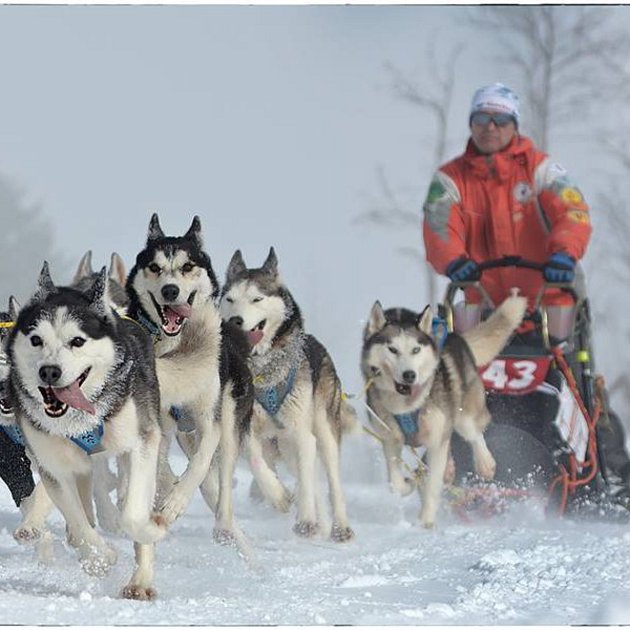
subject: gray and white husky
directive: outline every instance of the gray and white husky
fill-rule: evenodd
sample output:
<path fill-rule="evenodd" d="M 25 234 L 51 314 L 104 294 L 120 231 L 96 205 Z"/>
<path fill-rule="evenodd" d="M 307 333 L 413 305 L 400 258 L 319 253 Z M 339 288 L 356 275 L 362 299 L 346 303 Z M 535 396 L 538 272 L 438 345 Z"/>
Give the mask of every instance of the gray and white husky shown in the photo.
<path fill-rule="evenodd" d="M 166 528 L 152 517 L 160 441 L 159 415 L 159 393 L 151 338 L 135 323 L 121 319 L 111 308 L 104 267 L 89 292 L 83 292 L 67 287 L 55 287 L 45 263 L 40 276 L 36 294 L 21 310 L 7 343 L 7 352 L 11 366 L 10 379 L 14 413 L 28 449 L 35 457 L 40 475 L 49 496 L 64 516 L 70 543 L 77 548 L 82 566 L 91 575 L 104 575 L 116 560 L 116 553 L 95 530 L 91 496 L 92 457 L 99 451 L 127 458 L 128 479 L 121 519 L 121 528 L 134 542 L 136 569 L 121 595 L 134 599 L 154 598 L 153 581 L 154 543 L 165 535 Z"/>
<path fill-rule="evenodd" d="M 404 308 L 383 309 L 377 300 L 373 306 L 364 333 L 361 367 L 366 384 L 368 406 L 387 429 L 370 414 L 369 420 L 382 440 L 390 484 L 393 490 L 402 495 L 409 493 L 414 487 L 411 481 L 405 478 L 401 469 L 401 453 L 403 445 L 426 446 L 429 472 L 423 485 L 420 521 L 426 528 L 434 525 L 449 456 L 450 437 L 454 429 L 472 446 L 475 469 L 480 476 L 490 479 L 494 476 L 495 462 L 486 444 L 483 433 L 491 418 L 486 406 L 484 387 L 476 369 L 490 361 L 498 354 L 522 320 L 526 306 L 525 298 L 514 295 L 505 300 L 487 320 L 463 335 L 449 334 L 440 350 L 432 334 L 433 315 L 430 306 L 419 314 Z"/>
<path fill-rule="evenodd" d="M 265 459 L 263 449 L 272 440 L 276 441 L 282 456 L 298 478 L 297 519 L 294 530 L 298 535 L 313 536 L 319 528 L 316 512 L 316 456 L 318 452 L 325 467 L 329 484 L 333 521 L 331 536 L 334 541 L 347 541 L 354 535 L 348 521 L 339 470 L 341 435 L 355 424 L 354 412 L 342 398 L 340 383 L 330 356 L 321 343 L 311 335 L 305 333 L 300 309 L 289 291 L 279 277 L 277 259 L 273 247 L 261 268 L 247 269 L 240 251 L 235 252 L 229 264 L 220 303 L 221 316 L 246 332 L 251 348 L 248 362 L 254 381 L 255 393 L 254 414 L 248 444 L 250 463 L 255 478 L 263 494 L 279 509 L 288 510 L 289 494 Z"/>
<path fill-rule="evenodd" d="M 200 219 L 196 216 L 184 236 L 166 236 L 160 226 L 158 217 L 155 213 L 150 221 L 146 246 L 138 255 L 127 281 L 127 290 L 130 297 L 129 316 L 142 324 L 154 336 L 157 373 L 160 389 L 162 430 L 166 438 L 163 442 L 160 472 L 159 514 L 169 524 L 184 512 L 197 488 L 216 515 L 215 537 L 230 541 L 237 532 L 233 520 L 232 485 L 240 442 L 249 429 L 253 396 L 251 377 L 246 364 L 247 342 L 240 330 L 222 322 L 215 301 L 220 290 L 208 255 L 203 248 Z M 168 436 L 174 434 L 190 461 L 180 479 L 174 479 L 168 465 Z M 220 469 L 217 480 L 216 468 L 210 467 L 217 448 Z"/>

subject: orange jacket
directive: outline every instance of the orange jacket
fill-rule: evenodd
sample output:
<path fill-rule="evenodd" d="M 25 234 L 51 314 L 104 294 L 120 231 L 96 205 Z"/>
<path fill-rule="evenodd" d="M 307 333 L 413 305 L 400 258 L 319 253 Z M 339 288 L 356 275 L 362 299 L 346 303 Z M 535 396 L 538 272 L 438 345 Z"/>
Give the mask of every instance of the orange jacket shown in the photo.
<path fill-rule="evenodd" d="M 553 253 L 564 252 L 578 260 L 583 256 L 592 231 L 588 208 L 579 190 L 572 184 L 563 168 L 551 162 L 546 154 L 536 149 L 529 138 L 517 136 L 503 151 L 488 156 L 479 153 L 470 139 L 464 154 L 442 166 L 434 176 L 424 206 L 424 240 L 427 259 L 438 273 L 444 274 L 449 263 L 460 256 L 466 256 L 478 263 L 508 255 L 516 255 L 543 264 Z M 481 282 L 496 305 L 509 295 L 510 287 L 518 287 L 529 298 L 531 307 L 543 281 L 540 271 L 508 267 L 484 271 Z M 571 301 L 567 294 L 555 289 L 545 293 L 545 303 L 566 303 Z M 479 296 L 469 295 L 470 301 L 479 301 Z"/>

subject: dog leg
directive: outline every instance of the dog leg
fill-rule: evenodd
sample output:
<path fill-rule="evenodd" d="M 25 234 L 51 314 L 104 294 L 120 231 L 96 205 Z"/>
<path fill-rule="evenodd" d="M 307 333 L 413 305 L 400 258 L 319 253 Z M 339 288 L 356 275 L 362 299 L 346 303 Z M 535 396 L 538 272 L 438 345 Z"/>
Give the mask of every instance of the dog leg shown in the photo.
<path fill-rule="evenodd" d="M 186 470 L 177 483 L 171 490 L 160 507 L 159 513 L 168 526 L 182 515 L 189 504 L 194 492 L 201 484 L 209 471 L 210 463 L 220 441 L 221 431 L 219 424 L 213 421 L 213 414 L 212 410 L 205 409 L 202 414 L 201 426 L 198 425 L 197 432 L 200 436 L 196 450 L 190 459 Z"/>
<path fill-rule="evenodd" d="M 22 500 L 20 507 L 23 516 L 22 521 L 13 534 L 14 538 L 20 543 L 28 543 L 39 539 L 47 530 L 46 521 L 52 510 L 54 505 L 48 494 L 41 479 L 36 485 L 31 495 Z"/>
<path fill-rule="evenodd" d="M 390 432 L 385 435 L 381 435 L 382 439 L 383 450 L 386 462 L 388 475 L 388 479 L 391 490 L 396 494 L 402 497 L 409 495 L 415 489 L 416 485 L 412 479 L 404 476 L 401 466 L 403 441 L 397 436 Z"/>
<path fill-rule="evenodd" d="M 211 462 L 209 471 L 202 483 L 200 489 L 202 495 L 206 503 L 210 508 L 214 515 L 216 515 L 218 510 L 220 489 L 220 469 L 221 447 L 219 446 L 215 452 L 215 454 Z"/>
<path fill-rule="evenodd" d="M 154 564 L 155 549 L 153 544 L 141 544 L 134 541 L 134 549 L 136 566 L 129 583 L 122 590 L 121 595 L 123 598 L 143 601 L 156 599 L 156 592 L 152 585 L 153 584 Z"/>
<path fill-rule="evenodd" d="M 82 475 L 77 475 L 76 478 L 77 486 L 82 505 L 87 518 L 93 529 L 96 525 L 96 522 L 92 497 L 93 495 L 92 473 L 91 470 L 88 474 Z"/>
<path fill-rule="evenodd" d="M 90 575 L 97 577 L 102 577 L 107 574 L 117 559 L 117 553 L 108 546 L 103 539 L 91 525 L 84 510 L 77 482 L 74 476 L 69 476 L 63 479 L 55 479 L 40 469 L 40 473 L 47 492 L 54 503 L 63 514 L 67 526 L 69 543 L 77 549 L 81 565 L 84 571 Z"/>
<path fill-rule="evenodd" d="M 298 510 L 297 521 L 293 528 L 295 533 L 303 537 L 312 537 L 318 532 L 318 525 L 316 517 L 315 496 L 315 471 L 316 449 L 316 438 L 308 427 L 298 425 L 295 429 L 296 433 L 298 488 Z"/>
<path fill-rule="evenodd" d="M 110 497 L 110 492 L 117 488 L 118 477 L 111 472 L 106 458 L 97 455 L 93 457 L 94 480 L 93 478 L 94 501 L 97 519 L 100 527 L 109 532 L 118 533 L 120 529 L 120 515 L 118 509 Z"/>
<path fill-rule="evenodd" d="M 151 430 L 147 430 L 142 436 L 141 446 L 129 452 L 129 482 L 121 515 L 121 527 L 135 542 L 149 545 L 164 537 L 166 530 L 166 525 L 159 516 L 151 516 L 156 490 L 157 466 L 161 436 L 157 427 Z"/>
<path fill-rule="evenodd" d="M 354 537 L 354 533 L 349 524 L 346 511 L 346 505 L 341 484 L 339 464 L 340 444 L 332 433 L 325 409 L 316 408 L 315 429 L 319 453 L 325 468 L 329 487 L 329 495 L 333 517 L 331 537 L 335 542 L 346 542 Z"/>
<path fill-rule="evenodd" d="M 455 424 L 456 431 L 471 445 L 475 470 L 482 478 L 489 480 L 493 478 L 496 470 L 496 463 L 491 453 L 488 448 L 482 431 L 479 427 L 487 425 L 490 418 L 489 413 L 486 411 L 481 413 L 477 419 L 467 416 L 459 418 Z"/>
<path fill-rule="evenodd" d="M 269 465 L 265 456 L 264 447 L 258 436 L 253 429 L 250 435 L 246 437 L 246 447 L 251 470 L 255 481 L 262 494 L 272 505 L 277 510 L 284 513 L 288 512 L 293 499 L 291 492 L 283 485 L 275 472 Z"/>
<path fill-rule="evenodd" d="M 444 438 L 442 443 L 427 445 L 427 456 L 429 471 L 423 487 L 422 498 L 422 505 L 420 515 L 420 520 L 423 527 L 431 529 L 434 525 L 443 486 L 443 481 L 447 463 L 450 444 L 450 440 Z"/>

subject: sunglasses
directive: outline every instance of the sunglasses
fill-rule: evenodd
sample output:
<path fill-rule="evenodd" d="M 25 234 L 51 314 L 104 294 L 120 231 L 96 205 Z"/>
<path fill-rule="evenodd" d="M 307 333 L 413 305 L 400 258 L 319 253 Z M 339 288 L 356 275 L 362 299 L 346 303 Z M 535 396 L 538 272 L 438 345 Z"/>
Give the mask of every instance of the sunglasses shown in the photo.
<path fill-rule="evenodd" d="M 488 126 L 492 122 L 498 127 L 504 127 L 516 121 L 512 115 L 503 113 L 494 113 L 492 114 L 484 112 L 477 112 L 472 115 L 470 120 L 472 124 L 483 126 Z"/>

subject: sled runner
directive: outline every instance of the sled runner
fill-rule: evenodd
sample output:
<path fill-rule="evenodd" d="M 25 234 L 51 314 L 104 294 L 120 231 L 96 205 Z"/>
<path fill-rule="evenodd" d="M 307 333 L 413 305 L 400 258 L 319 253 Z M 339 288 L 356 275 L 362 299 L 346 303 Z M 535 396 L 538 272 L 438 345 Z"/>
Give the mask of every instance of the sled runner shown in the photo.
<path fill-rule="evenodd" d="M 537 296 L 534 307 L 526 316 L 520 328 L 498 357 L 479 370 L 487 393 L 487 404 L 493 419 L 485 434 L 486 443 L 498 463 L 492 488 L 544 490 L 548 496 L 547 510 L 553 513 L 601 513 L 603 506 L 619 510 L 614 506 L 625 503 L 614 492 L 601 443 L 602 432 L 609 429 L 609 422 L 619 422 L 607 408 L 603 378 L 594 374 L 588 299 L 574 285 L 545 283 Z M 439 312 L 449 332 L 464 332 L 488 316 L 495 306 L 479 281 L 449 284 Z M 456 468 L 456 481 L 467 488 L 472 478 L 472 457 L 468 445 L 455 434 L 451 446 Z M 481 271 L 510 266 L 542 272 L 543 265 L 514 256 L 485 262 L 479 265 Z M 550 288 L 559 288 L 573 296 L 573 305 L 549 306 L 542 302 L 543 291 Z M 483 298 L 479 304 L 454 300 L 459 291 L 473 289 Z M 480 486 L 473 482 L 474 498 L 478 503 Z"/>

